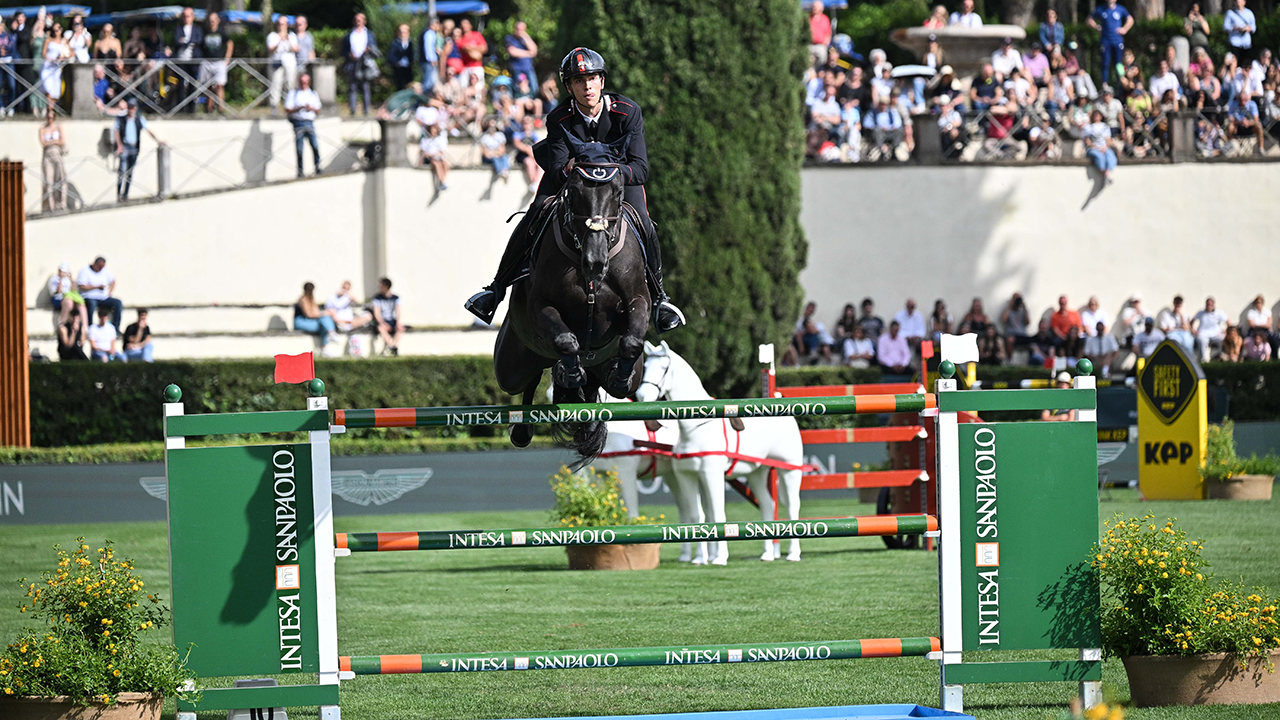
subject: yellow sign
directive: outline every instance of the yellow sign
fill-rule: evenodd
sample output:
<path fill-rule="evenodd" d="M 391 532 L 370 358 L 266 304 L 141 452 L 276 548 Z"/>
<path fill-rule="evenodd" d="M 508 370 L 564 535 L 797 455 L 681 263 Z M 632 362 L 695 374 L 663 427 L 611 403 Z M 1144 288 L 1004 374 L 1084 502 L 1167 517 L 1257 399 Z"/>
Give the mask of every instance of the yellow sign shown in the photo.
<path fill-rule="evenodd" d="M 1194 357 L 1177 342 L 1166 340 L 1155 349 L 1138 376 L 1138 408 L 1139 486 L 1145 499 L 1204 499 L 1204 483 L 1198 474 L 1205 458 L 1207 427 L 1206 383 L 1203 372 Z"/>

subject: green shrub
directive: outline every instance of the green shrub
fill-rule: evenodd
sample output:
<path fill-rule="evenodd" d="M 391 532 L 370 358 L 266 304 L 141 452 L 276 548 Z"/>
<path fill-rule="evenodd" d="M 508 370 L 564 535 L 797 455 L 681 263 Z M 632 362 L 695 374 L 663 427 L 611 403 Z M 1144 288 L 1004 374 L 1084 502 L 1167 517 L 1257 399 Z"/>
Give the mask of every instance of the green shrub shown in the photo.
<path fill-rule="evenodd" d="M 1266 475 L 1274 477 L 1280 470 L 1280 458 L 1273 454 L 1260 457 L 1254 454 L 1247 458 L 1238 457 L 1234 435 L 1234 423 L 1229 420 L 1219 425 L 1213 425 L 1209 427 L 1207 435 L 1205 464 L 1201 469 L 1201 476 L 1208 480 L 1223 481 L 1242 475 Z"/>
<path fill-rule="evenodd" d="M 665 520 L 665 515 L 650 518 L 642 516 L 634 518 L 630 516 L 621 495 L 620 479 L 615 471 L 602 471 L 589 467 L 576 473 L 564 466 L 552 477 L 550 483 L 556 499 L 550 519 L 562 527 L 591 527 L 659 523 Z"/>
<path fill-rule="evenodd" d="M 890 40 L 890 34 L 894 29 L 921 26 L 931 13 L 931 6 L 923 0 L 892 0 L 882 5 L 866 3 L 854 3 L 839 13 L 837 31 L 849 35 L 854 42 L 856 52 L 866 57 L 873 47 L 883 49 L 891 62 L 898 64 L 911 64 L 920 61 L 912 53 L 899 47 Z"/>

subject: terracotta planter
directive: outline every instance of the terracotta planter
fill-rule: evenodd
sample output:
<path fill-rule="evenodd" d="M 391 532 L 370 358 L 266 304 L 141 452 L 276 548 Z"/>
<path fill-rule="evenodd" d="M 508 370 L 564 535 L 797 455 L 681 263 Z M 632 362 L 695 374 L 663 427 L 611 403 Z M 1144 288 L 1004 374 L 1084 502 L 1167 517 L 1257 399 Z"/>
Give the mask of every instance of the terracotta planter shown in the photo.
<path fill-rule="evenodd" d="M 1212 499 L 1245 500 L 1270 500 L 1272 496 L 1274 477 L 1266 475 L 1238 475 L 1226 480 L 1207 479 L 1205 483 L 1207 490 L 1207 498 Z"/>
<path fill-rule="evenodd" d="M 7 720 L 160 720 L 164 697 L 157 693 L 119 693 L 117 703 L 110 705 L 99 704 L 81 705 L 68 696 L 42 697 L 19 696 L 15 697 L 0 697 L 0 718 Z"/>
<path fill-rule="evenodd" d="M 1138 707 L 1211 704 L 1255 704 L 1280 702 L 1280 671 L 1269 673 L 1262 658 L 1251 658 L 1243 670 L 1233 654 L 1217 653 L 1192 656 L 1139 656 L 1122 658 L 1129 679 L 1132 701 Z M 1270 662 L 1280 664 L 1280 649 L 1271 653 Z"/>
<path fill-rule="evenodd" d="M 617 545 L 571 546 L 565 547 L 571 570 L 649 570 L 658 568 L 660 544 L 651 543 L 647 544 Z"/>

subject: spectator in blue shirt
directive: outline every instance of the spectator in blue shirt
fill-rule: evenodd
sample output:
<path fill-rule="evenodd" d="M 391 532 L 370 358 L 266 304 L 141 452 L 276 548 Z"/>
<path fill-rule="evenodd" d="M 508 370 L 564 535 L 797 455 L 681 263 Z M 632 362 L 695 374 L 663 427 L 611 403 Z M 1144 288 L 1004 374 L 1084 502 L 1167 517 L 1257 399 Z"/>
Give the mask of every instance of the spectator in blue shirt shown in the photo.
<path fill-rule="evenodd" d="M 422 35 L 420 49 L 420 61 L 422 68 L 422 92 L 424 96 L 430 97 L 437 84 L 439 77 L 439 70 L 440 30 L 441 26 L 438 17 L 432 16 L 428 27 Z"/>
<path fill-rule="evenodd" d="M 905 140 L 905 133 L 903 119 L 898 109 L 889 103 L 887 98 L 881 98 L 874 111 L 874 122 L 873 139 L 880 151 L 880 160 L 885 161 L 893 159 L 897 147 Z"/>
<path fill-rule="evenodd" d="M 1102 72 L 1104 84 L 1109 83 L 1110 70 L 1120 59 L 1124 48 L 1123 37 L 1132 28 L 1134 21 L 1130 13 L 1122 6 L 1117 5 L 1116 0 L 1109 0 L 1105 6 L 1100 6 L 1087 18 L 1087 24 L 1092 28 L 1100 31 L 1100 40 L 1103 68 Z"/>
<path fill-rule="evenodd" d="M 1223 23 L 1223 29 L 1228 35 L 1228 43 L 1239 51 L 1247 51 L 1251 49 L 1252 41 L 1252 35 L 1257 29 L 1255 17 L 1251 10 L 1247 9 L 1245 0 L 1235 0 L 1235 7 L 1225 12 Z M 1238 52 L 1242 59 L 1249 59 L 1250 52 Z"/>
<path fill-rule="evenodd" d="M 513 33 L 505 37 L 504 42 L 509 58 L 508 67 L 512 78 L 518 78 L 522 73 L 529 78 L 530 87 L 536 87 L 538 83 L 534 67 L 533 60 L 537 56 L 538 47 L 527 31 L 527 24 L 523 21 L 517 21 L 513 29 Z"/>
<path fill-rule="evenodd" d="M 1250 132 L 1255 135 L 1257 142 L 1254 152 L 1261 155 L 1264 148 L 1264 136 L 1257 103 L 1252 100 L 1249 90 L 1245 89 L 1231 101 L 1228 107 L 1229 118 L 1226 130 L 1228 139 L 1234 139 L 1240 132 Z"/>
<path fill-rule="evenodd" d="M 1045 53 L 1051 55 L 1056 47 L 1060 49 L 1065 40 L 1065 30 L 1063 24 L 1058 21 L 1056 10 L 1048 9 L 1046 16 L 1046 21 L 1039 26 L 1039 41 Z"/>

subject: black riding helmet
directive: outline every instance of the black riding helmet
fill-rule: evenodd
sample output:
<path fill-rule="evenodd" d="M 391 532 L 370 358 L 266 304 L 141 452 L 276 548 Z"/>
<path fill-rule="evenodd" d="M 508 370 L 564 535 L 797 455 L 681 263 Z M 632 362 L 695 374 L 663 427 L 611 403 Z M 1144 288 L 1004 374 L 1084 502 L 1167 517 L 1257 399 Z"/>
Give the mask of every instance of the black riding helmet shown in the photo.
<path fill-rule="evenodd" d="M 607 77 L 607 69 L 605 61 L 601 55 L 595 51 L 581 46 L 573 49 L 562 60 L 559 71 L 562 84 L 567 88 L 570 80 L 574 77 L 585 75 L 598 74 Z"/>

